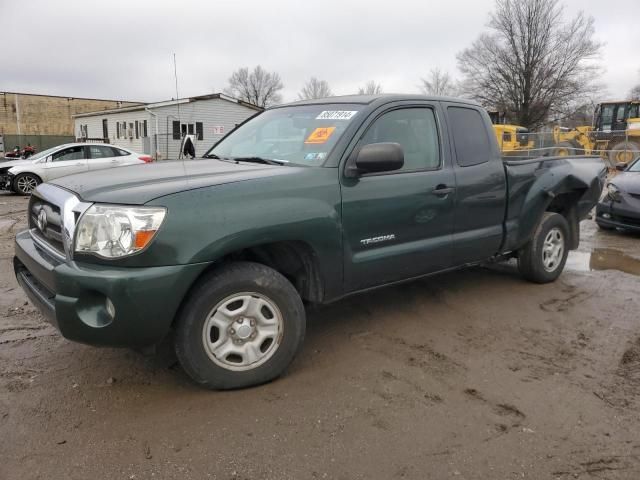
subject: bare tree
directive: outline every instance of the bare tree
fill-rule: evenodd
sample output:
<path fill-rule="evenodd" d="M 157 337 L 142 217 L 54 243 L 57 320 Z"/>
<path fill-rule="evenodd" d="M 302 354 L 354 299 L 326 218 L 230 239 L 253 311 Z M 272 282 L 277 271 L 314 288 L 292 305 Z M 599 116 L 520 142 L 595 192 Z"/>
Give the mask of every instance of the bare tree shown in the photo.
<path fill-rule="evenodd" d="M 306 83 L 298 95 L 299 100 L 324 98 L 332 96 L 333 94 L 327 81 L 318 79 L 312 76 Z"/>
<path fill-rule="evenodd" d="M 630 90 L 629 95 L 630 99 L 635 100 L 640 100 L 640 83 L 638 83 Z"/>
<path fill-rule="evenodd" d="M 250 72 L 248 68 L 244 67 L 237 70 L 232 74 L 228 81 L 229 85 L 223 90 L 226 94 L 261 107 L 266 107 L 281 102 L 282 98 L 280 92 L 284 86 L 278 73 L 272 72 L 268 72 L 259 65 Z"/>
<path fill-rule="evenodd" d="M 382 85 L 372 80 L 366 83 L 364 87 L 360 87 L 358 91 L 358 95 L 372 95 L 379 94 L 383 93 Z"/>
<path fill-rule="evenodd" d="M 538 127 L 555 118 L 565 117 L 589 101 L 589 96 L 599 88 L 594 82 L 599 70 L 594 61 L 600 52 L 601 44 L 594 40 L 594 20 L 580 12 L 568 21 L 564 19 L 564 11 L 558 0 L 496 0 L 495 11 L 491 14 L 489 24 L 490 32 L 482 34 L 471 46 L 457 55 L 458 65 L 464 76 L 463 93 L 477 100 L 488 108 L 504 111 L 511 121 L 529 128 Z"/>
<path fill-rule="evenodd" d="M 419 85 L 420 90 L 426 95 L 435 95 L 452 96 L 456 95 L 457 88 L 454 81 L 447 71 L 441 71 L 438 67 L 430 71 L 428 78 L 421 78 L 421 85 Z"/>

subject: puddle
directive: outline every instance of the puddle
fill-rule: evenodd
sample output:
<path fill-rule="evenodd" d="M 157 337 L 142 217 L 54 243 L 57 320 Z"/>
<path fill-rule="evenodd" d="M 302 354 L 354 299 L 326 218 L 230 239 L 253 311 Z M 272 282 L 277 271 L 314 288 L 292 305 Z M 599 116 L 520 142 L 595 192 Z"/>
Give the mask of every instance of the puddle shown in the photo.
<path fill-rule="evenodd" d="M 611 270 L 617 270 L 626 273 L 640 276 L 640 259 L 635 258 L 617 250 L 602 248 L 600 249 L 595 249 L 591 252 L 585 252 L 573 251 L 569 254 L 565 268 L 569 270 L 578 271 Z"/>

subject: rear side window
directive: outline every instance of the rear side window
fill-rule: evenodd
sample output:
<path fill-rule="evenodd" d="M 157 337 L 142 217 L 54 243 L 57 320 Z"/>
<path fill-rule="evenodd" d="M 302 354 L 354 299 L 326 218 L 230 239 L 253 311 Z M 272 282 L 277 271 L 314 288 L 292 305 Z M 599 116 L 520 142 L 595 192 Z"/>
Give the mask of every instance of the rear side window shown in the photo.
<path fill-rule="evenodd" d="M 481 164 L 488 162 L 491 156 L 491 149 L 487 133 L 485 124 L 482 117 L 478 111 L 473 109 L 461 107 L 448 107 L 448 115 L 450 120 L 450 124 L 453 134 L 455 150 L 458 164 L 463 167 Z"/>

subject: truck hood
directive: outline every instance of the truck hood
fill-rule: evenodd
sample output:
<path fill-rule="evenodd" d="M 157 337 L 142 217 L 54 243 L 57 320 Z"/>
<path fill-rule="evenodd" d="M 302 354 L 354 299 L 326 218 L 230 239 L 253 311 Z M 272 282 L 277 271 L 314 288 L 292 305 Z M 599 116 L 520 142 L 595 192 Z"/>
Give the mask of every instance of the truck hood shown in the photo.
<path fill-rule="evenodd" d="M 62 177 L 49 182 L 76 193 L 83 201 L 125 204 L 143 204 L 159 197 L 187 190 L 266 177 L 291 174 L 304 167 L 295 167 L 232 162 L 212 159 L 199 159 L 184 161 L 163 161 L 156 163 L 140 164 Z"/>

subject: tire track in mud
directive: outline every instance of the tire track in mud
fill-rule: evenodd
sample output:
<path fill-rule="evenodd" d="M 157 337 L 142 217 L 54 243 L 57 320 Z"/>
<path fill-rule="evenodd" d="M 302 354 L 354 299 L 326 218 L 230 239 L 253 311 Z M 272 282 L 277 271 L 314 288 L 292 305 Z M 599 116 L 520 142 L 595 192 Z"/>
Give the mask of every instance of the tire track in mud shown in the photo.
<path fill-rule="evenodd" d="M 474 388 L 466 388 L 463 392 L 467 398 L 474 402 L 486 405 L 490 423 L 492 422 L 495 433 L 490 435 L 484 439 L 485 442 L 490 441 L 513 430 L 521 427 L 527 416 L 517 407 L 510 403 L 488 399 L 483 393 Z"/>
<path fill-rule="evenodd" d="M 436 350 L 424 343 L 412 343 L 400 337 L 390 336 L 376 332 L 366 332 L 364 333 L 352 335 L 352 339 L 354 339 L 365 349 L 399 362 L 406 366 L 443 374 L 452 372 L 453 370 L 466 368 L 465 366 L 452 359 L 448 356 Z"/>

